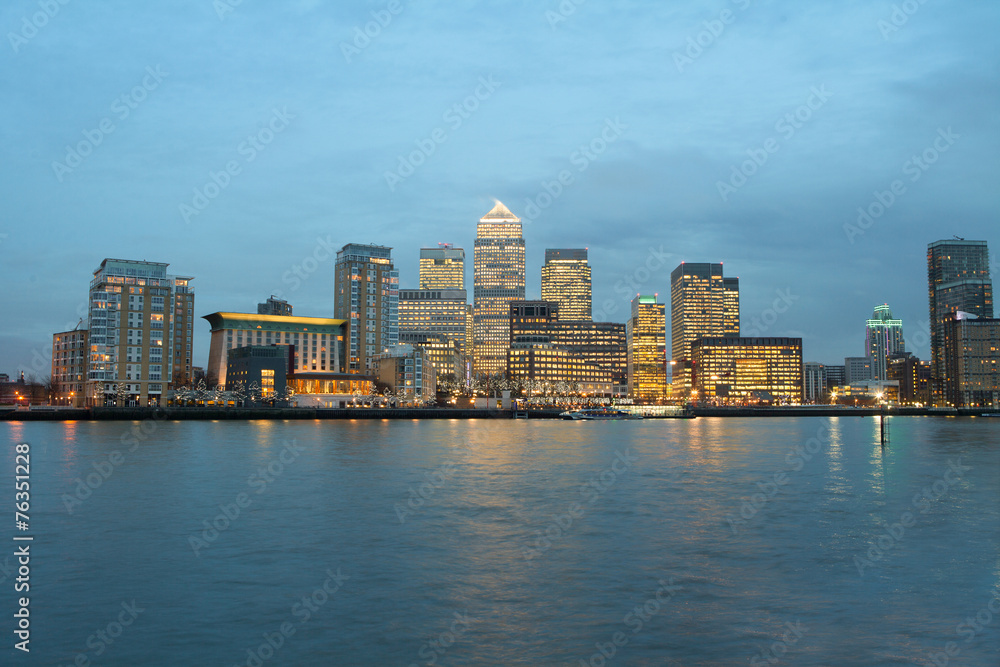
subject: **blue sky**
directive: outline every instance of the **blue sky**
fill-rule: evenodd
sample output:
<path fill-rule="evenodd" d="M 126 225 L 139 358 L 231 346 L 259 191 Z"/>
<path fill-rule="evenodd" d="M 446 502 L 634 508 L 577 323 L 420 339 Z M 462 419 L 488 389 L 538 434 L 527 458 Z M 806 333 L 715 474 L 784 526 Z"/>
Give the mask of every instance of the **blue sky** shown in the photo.
<path fill-rule="evenodd" d="M 669 302 L 669 272 L 681 261 L 722 261 L 741 281 L 743 327 L 762 317 L 762 334 L 802 336 L 807 359 L 830 363 L 863 353 L 864 321 L 878 303 L 888 302 L 903 323 L 912 351 L 927 358 L 926 243 L 953 235 L 987 240 L 996 255 L 1000 140 L 997 33 L 1000 4 L 983 2 L 637 2 L 358 2 L 201 0 L 149 3 L 13 0 L 0 8 L 2 120 L 0 259 L 4 317 L 0 322 L 0 373 L 47 366 L 52 333 L 76 322 L 93 271 L 105 256 L 168 262 L 172 273 L 195 276 L 197 312 L 248 309 L 278 291 L 304 316 L 332 314 L 333 259 L 322 260 L 328 246 L 373 242 L 391 246 L 403 287 L 416 286 L 418 248 L 448 241 L 467 249 L 470 265 L 476 221 L 499 199 L 526 221 L 528 297 L 537 296 L 545 247 L 589 247 L 593 267 L 595 311 L 608 301 L 607 320 L 625 321 L 628 278 Z M 198 364 L 208 355 L 208 324 L 202 321 L 195 341 Z M 859 207 L 878 215 L 858 226 Z M 768 314 L 781 293 L 783 313 Z"/>

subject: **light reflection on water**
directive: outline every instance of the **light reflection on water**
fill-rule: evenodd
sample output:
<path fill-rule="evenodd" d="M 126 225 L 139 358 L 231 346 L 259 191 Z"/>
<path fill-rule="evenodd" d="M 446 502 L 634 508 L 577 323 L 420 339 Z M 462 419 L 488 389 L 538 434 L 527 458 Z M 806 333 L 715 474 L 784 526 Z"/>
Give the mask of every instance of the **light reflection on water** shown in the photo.
<path fill-rule="evenodd" d="M 961 665 L 998 665 L 1000 617 L 966 644 L 955 626 L 987 605 L 1000 574 L 1000 422 L 894 417 L 888 447 L 879 446 L 877 418 L 704 419 L 625 422 L 462 421 L 160 422 L 131 452 L 121 439 L 136 425 L 110 422 L 0 424 L 7 440 L 32 442 L 32 526 L 36 538 L 32 574 L 33 657 L 41 664 L 71 663 L 81 651 L 101 664 L 247 664 L 247 652 L 287 621 L 296 629 L 266 664 L 429 664 L 433 639 L 447 632 L 457 612 L 474 619 L 433 656 L 435 664 L 580 664 L 621 630 L 629 642 L 615 651 L 618 664 L 744 665 L 782 636 L 786 623 L 800 622 L 807 629 L 778 665 L 924 664 L 949 641 L 961 642 Z M 860 576 L 853 558 L 868 550 L 958 458 L 970 469 Z M 99 659 L 85 642 L 134 597 L 146 610 Z M 63 497 L 116 450 L 126 459 L 69 515 Z M 242 492 L 252 500 L 196 557 L 189 542 Z M 303 623 L 292 609 L 339 568 L 350 578 Z M 625 618 L 671 577 L 683 589 L 636 627 Z M 830 438 L 796 470 L 788 454 L 815 436 L 825 424 Z M 764 503 L 737 533 L 726 522 L 759 492 Z M 272 471 L 263 489 L 248 482 L 263 467 Z M 291 460 L 280 458 L 291 440 L 302 452 Z M 773 495 L 766 493 L 777 472 L 787 477 Z M 623 469 L 618 455 L 637 459 Z"/>

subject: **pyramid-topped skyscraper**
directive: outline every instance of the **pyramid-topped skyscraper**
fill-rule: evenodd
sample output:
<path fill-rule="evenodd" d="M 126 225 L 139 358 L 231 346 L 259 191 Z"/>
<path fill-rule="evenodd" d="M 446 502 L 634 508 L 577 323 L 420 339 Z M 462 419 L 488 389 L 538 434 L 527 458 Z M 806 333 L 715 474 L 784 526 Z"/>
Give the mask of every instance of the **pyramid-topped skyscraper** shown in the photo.
<path fill-rule="evenodd" d="M 525 299 L 525 246 L 520 219 L 498 200 L 493 209 L 479 220 L 474 248 L 473 366 L 476 373 L 490 374 L 505 371 L 507 351 L 509 347 L 509 302 Z"/>

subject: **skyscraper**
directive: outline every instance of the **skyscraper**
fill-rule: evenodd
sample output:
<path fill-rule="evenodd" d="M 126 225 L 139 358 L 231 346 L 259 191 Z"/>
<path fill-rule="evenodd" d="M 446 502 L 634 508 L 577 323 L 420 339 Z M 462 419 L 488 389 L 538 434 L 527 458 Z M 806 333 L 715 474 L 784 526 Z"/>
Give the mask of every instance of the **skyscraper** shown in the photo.
<path fill-rule="evenodd" d="M 633 398 L 645 400 L 655 400 L 663 398 L 666 393 L 666 364 L 665 305 L 657 302 L 657 295 L 638 295 L 631 301 L 631 316 L 627 323 L 628 379 L 629 393 Z"/>
<path fill-rule="evenodd" d="M 671 359 L 675 362 L 673 380 L 675 394 L 685 395 L 692 389 L 691 378 L 692 344 L 700 337 L 709 336 L 739 337 L 740 333 L 739 298 L 739 278 L 723 278 L 723 265 L 719 263 L 681 263 L 671 274 Z"/>
<path fill-rule="evenodd" d="M 937 241 L 929 244 L 927 256 L 931 343 L 932 379 L 934 399 L 938 403 L 944 400 L 946 370 L 945 357 L 947 346 L 945 325 L 955 312 L 961 311 L 985 318 L 993 318 L 993 297 L 989 266 L 989 257 L 986 241 L 967 241 L 963 239 Z"/>
<path fill-rule="evenodd" d="M 872 379 L 881 381 L 889 380 L 887 372 L 889 356 L 905 352 L 905 345 L 901 320 L 893 319 L 891 310 L 887 303 L 875 307 L 873 317 L 866 322 L 866 339 L 865 348 L 866 356 L 872 357 Z"/>
<path fill-rule="evenodd" d="M 421 248 L 419 260 L 419 290 L 436 290 L 465 289 L 464 272 L 465 251 L 461 248 L 454 248 L 452 244 L 445 243 L 436 248 Z"/>
<path fill-rule="evenodd" d="M 293 307 L 286 301 L 278 298 L 272 294 L 266 302 L 257 304 L 257 314 L 263 314 L 281 316 L 291 316 L 293 313 Z"/>
<path fill-rule="evenodd" d="M 588 262 L 588 249 L 545 249 L 545 263 L 541 270 L 541 300 L 559 303 L 559 317 L 563 320 L 592 320 L 592 291 L 591 268 Z"/>
<path fill-rule="evenodd" d="M 94 272 L 89 295 L 89 353 L 86 388 L 88 405 L 153 405 L 161 403 L 166 390 L 190 384 L 192 379 L 192 339 L 194 292 L 189 284 L 193 277 L 167 275 L 167 263 L 112 259 L 104 260 Z"/>
<path fill-rule="evenodd" d="M 391 248 L 377 245 L 347 244 L 337 254 L 335 268 L 335 318 L 348 320 L 346 348 L 347 357 L 346 372 L 374 375 L 378 373 L 378 357 L 386 349 L 398 344 L 398 305 L 399 277 L 391 258 Z"/>
<path fill-rule="evenodd" d="M 474 287 L 473 364 L 476 373 L 496 373 L 505 371 L 509 342 L 509 302 L 515 300 L 523 300 L 525 296 L 525 245 L 520 220 L 498 201 L 493 209 L 479 220 L 474 247 Z"/>

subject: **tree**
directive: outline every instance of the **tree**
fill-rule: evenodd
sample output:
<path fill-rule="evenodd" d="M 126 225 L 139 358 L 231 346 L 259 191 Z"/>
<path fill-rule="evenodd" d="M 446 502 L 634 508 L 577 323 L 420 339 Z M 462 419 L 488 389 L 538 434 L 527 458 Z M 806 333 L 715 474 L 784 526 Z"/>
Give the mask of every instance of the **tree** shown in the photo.
<path fill-rule="evenodd" d="M 120 382 L 115 386 L 116 406 L 122 408 L 129 395 L 129 385 L 124 382 Z"/>

